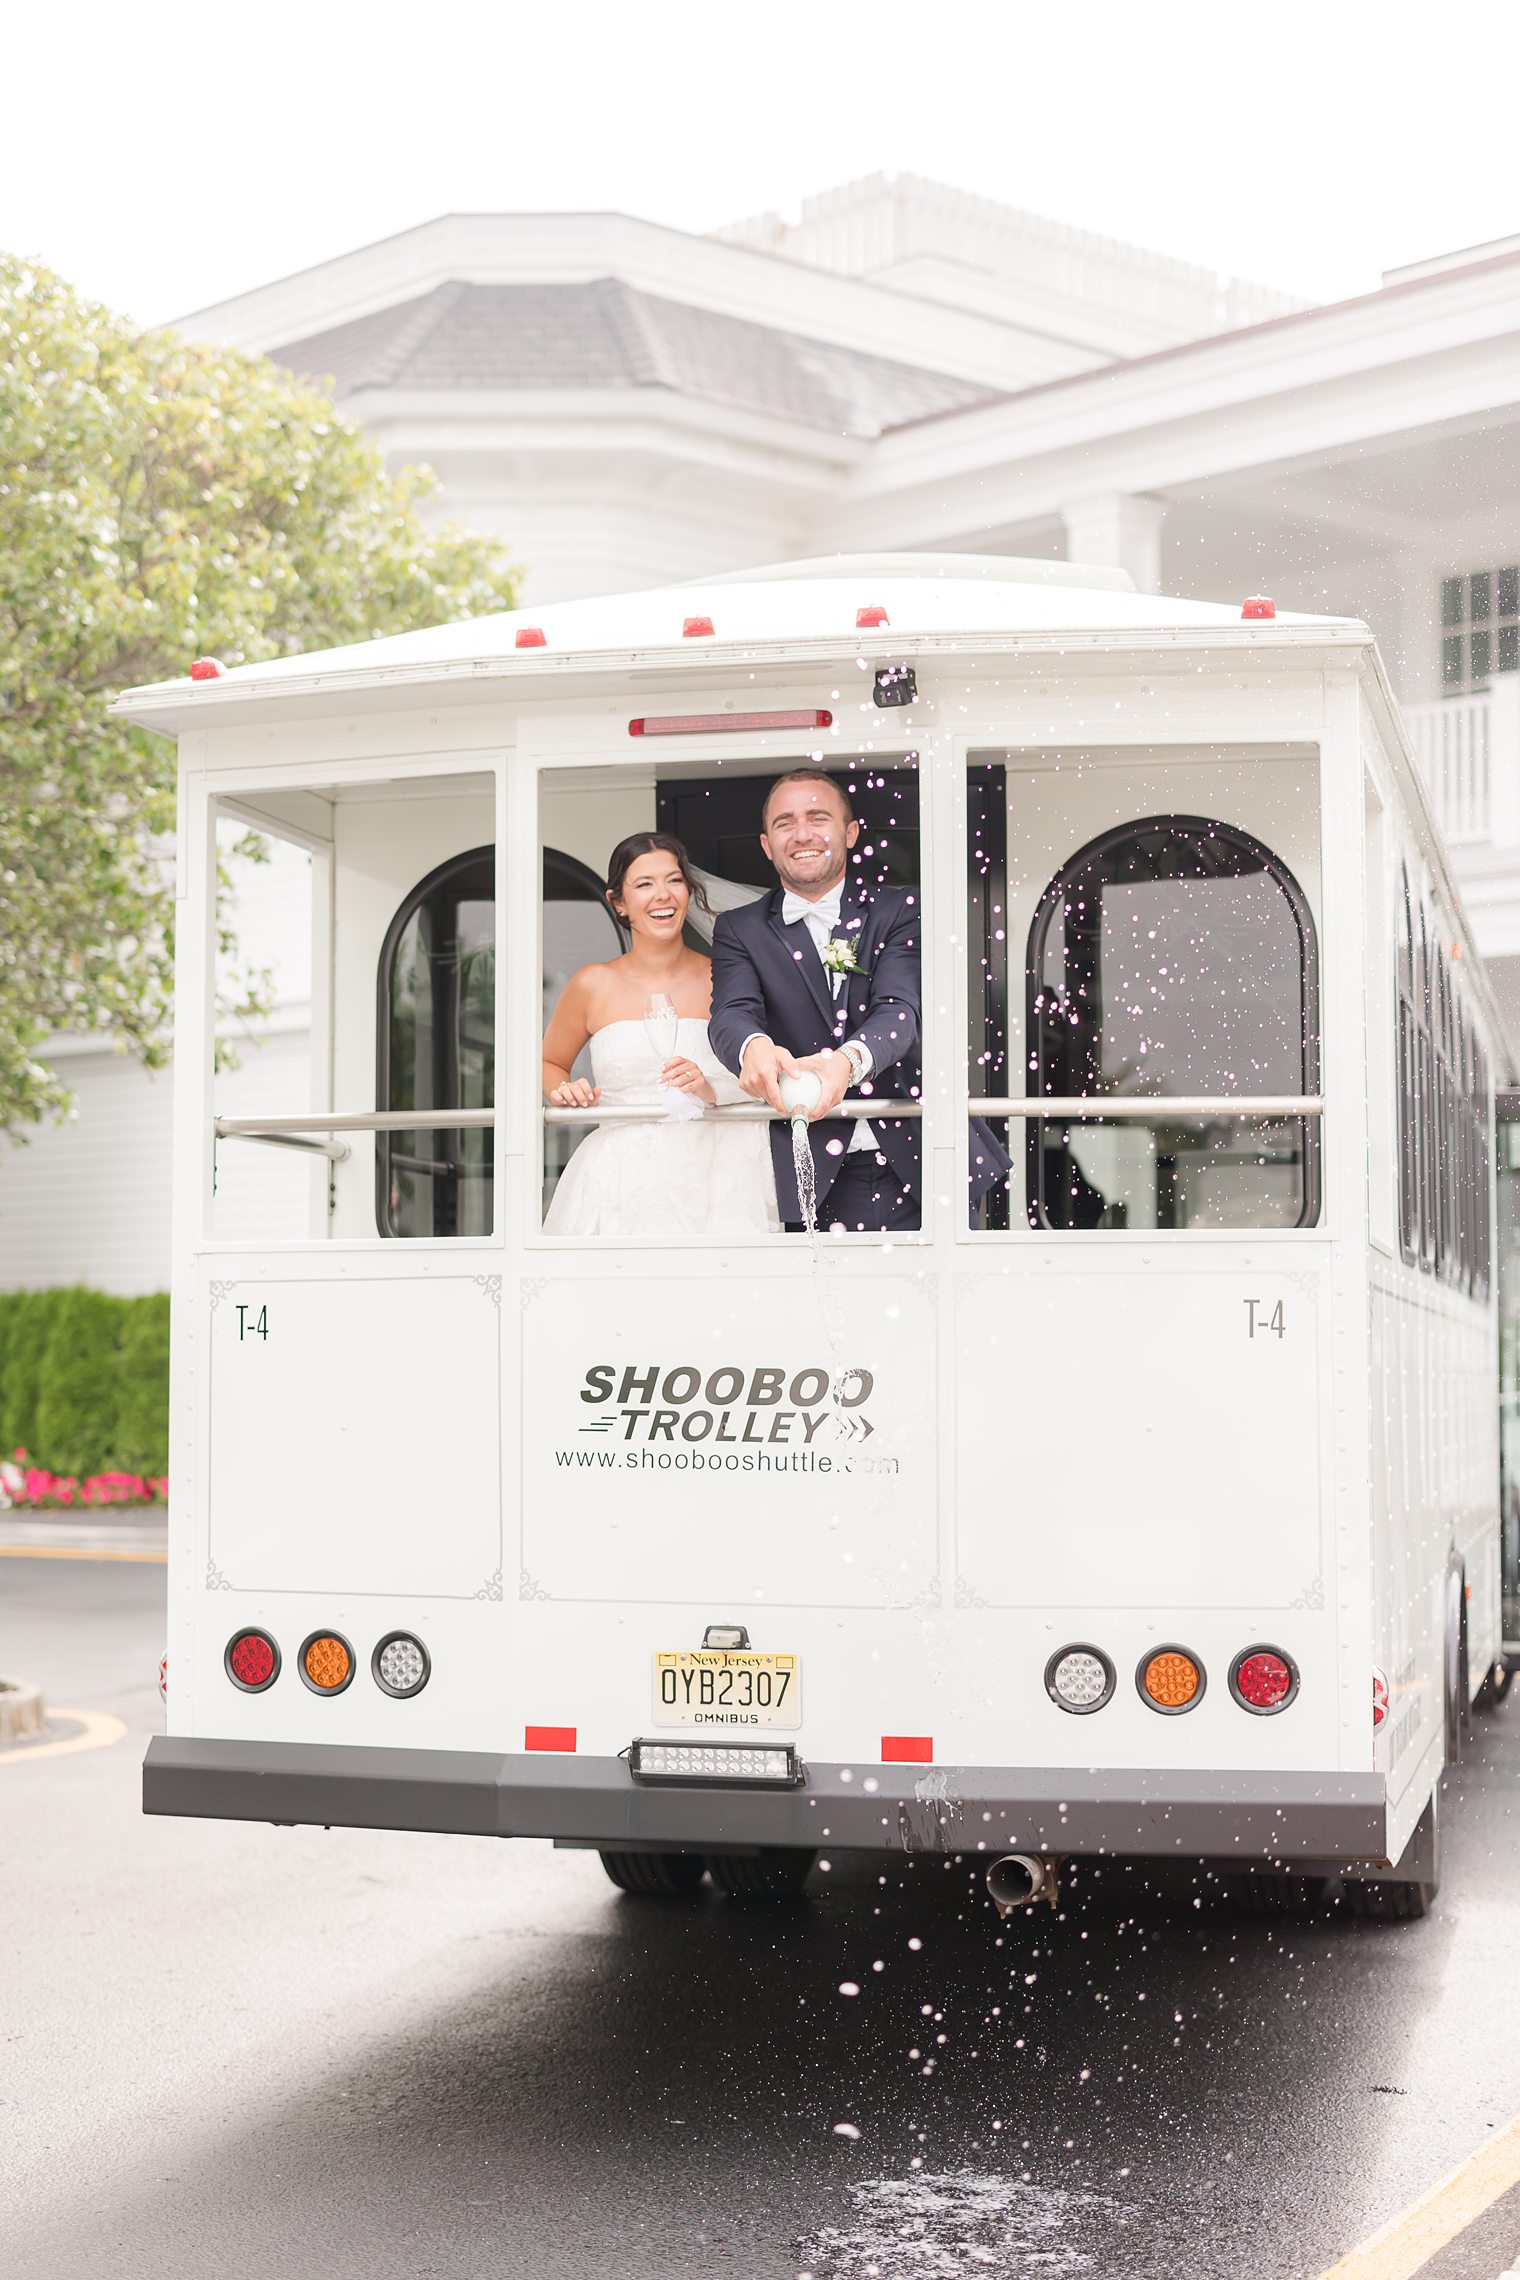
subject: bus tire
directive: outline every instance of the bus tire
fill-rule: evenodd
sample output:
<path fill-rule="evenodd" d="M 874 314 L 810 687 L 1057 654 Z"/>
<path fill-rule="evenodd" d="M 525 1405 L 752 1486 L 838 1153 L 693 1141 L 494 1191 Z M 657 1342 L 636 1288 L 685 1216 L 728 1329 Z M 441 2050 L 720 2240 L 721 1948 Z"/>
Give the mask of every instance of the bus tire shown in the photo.
<path fill-rule="evenodd" d="M 1441 1867 L 1440 1834 L 1437 1799 L 1433 1794 L 1405 1852 L 1420 1864 L 1416 1873 L 1408 1877 L 1345 1878 L 1342 1889 L 1347 1912 L 1354 1918 L 1371 1921 L 1405 1921 L 1425 1918 L 1430 1912 L 1440 1887 Z"/>
<path fill-rule="evenodd" d="M 1511 1689 L 1514 1673 L 1505 1662 L 1497 1662 L 1491 1665 L 1481 1684 L 1473 1704 L 1474 1711 L 1489 1714 L 1503 1704 Z"/>
<path fill-rule="evenodd" d="M 621 1891 L 639 1896 L 688 1896 L 696 1892 L 703 1878 L 704 1866 L 701 1857 L 695 1854 L 609 1851 L 603 1850 L 599 1855 L 604 1871 L 612 1883 Z"/>
<path fill-rule="evenodd" d="M 1300 1916 L 1314 1913 L 1325 1904 L 1330 1881 L 1324 1875 L 1311 1875 L 1282 1870 L 1266 1869 L 1261 1871 L 1233 1870 L 1222 1872 L 1220 1881 L 1224 1897 L 1235 1909 L 1260 1916 Z"/>
<path fill-rule="evenodd" d="M 816 1856 L 810 1851 L 787 1848 L 764 1848 L 756 1855 L 716 1855 L 707 1857 L 706 1868 L 714 1883 L 722 1892 L 733 1898 L 780 1900 L 800 1894 Z"/>

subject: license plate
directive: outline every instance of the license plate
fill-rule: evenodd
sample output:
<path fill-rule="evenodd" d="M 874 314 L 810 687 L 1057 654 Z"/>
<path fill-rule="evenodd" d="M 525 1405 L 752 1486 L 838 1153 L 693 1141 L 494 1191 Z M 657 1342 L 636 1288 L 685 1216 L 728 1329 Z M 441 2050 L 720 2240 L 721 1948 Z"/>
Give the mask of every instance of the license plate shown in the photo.
<path fill-rule="evenodd" d="M 658 1651 L 655 1656 L 653 1717 L 656 1725 L 750 1730 L 758 1728 L 797 1728 L 801 1725 L 800 1668 L 796 1655 L 734 1650 Z"/>

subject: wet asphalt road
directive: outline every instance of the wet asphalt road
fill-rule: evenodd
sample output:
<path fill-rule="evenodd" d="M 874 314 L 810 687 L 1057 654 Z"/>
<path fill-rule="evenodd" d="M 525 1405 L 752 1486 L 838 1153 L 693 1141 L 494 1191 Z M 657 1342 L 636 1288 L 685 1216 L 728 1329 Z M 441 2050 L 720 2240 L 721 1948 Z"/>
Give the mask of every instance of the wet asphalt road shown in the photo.
<path fill-rule="evenodd" d="M 42 1679 L 54 1707 L 113 1712 L 129 1729 L 115 1746 L 0 1767 L 0 2269 L 12 2280 L 155 2280 L 216 2271 L 507 2280 L 743 2274 L 750 2280 L 934 2280 L 954 2274 L 1310 2280 L 1520 2111 L 1520 1697 L 1475 1727 L 1473 1755 L 1448 1788 L 1446 1885 L 1435 1917 L 1407 1927 L 1250 1920 L 1187 1881 L 1164 1893 L 1114 1875 L 1002 1929 L 963 1869 L 840 1862 L 790 1911 L 621 1898 L 591 1856 L 480 1840 L 143 1820 L 136 1787 L 144 1739 L 158 1722 L 161 1567 L 0 1559 L 0 1669 Z M 1427 2268 L 1431 2280 L 1494 2280 L 1520 2248 L 1520 2196 Z"/>

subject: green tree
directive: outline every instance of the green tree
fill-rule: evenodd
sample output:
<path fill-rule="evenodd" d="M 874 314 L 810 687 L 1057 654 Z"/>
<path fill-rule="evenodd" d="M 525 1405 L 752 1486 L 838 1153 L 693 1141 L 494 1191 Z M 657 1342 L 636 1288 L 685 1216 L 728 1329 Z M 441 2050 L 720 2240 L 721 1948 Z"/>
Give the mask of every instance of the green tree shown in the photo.
<path fill-rule="evenodd" d="M 261 358 L 136 329 L 36 265 L 0 255 L 0 1133 L 68 1109 L 68 1090 L 38 1054 L 50 1031 L 97 1032 L 155 1065 L 166 1056 L 172 953 L 172 891 L 167 864 L 173 809 L 173 746 L 107 718 L 108 700 L 123 687 L 180 675 L 202 654 L 233 665 L 510 608 L 517 583 L 495 543 L 451 528 L 428 528 L 418 509 L 432 478 L 411 469 L 391 477 L 364 431 L 335 415 L 328 394 Z"/>

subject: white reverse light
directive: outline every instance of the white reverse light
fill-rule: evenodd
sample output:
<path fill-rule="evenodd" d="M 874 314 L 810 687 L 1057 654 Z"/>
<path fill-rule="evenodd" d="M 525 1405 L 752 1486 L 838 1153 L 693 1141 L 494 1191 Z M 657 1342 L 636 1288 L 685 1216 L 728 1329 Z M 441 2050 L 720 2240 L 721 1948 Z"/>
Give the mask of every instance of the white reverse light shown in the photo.
<path fill-rule="evenodd" d="M 1075 1714 L 1083 1714 L 1102 1708 L 1113 1692 L 1115 1681 L 1113 1666 L 1100 1651 L 1088 1646 L 1077 1645 L 1060 1651 L 1047 1664 L 1045 1679 L 1047 1690 L 1060 1707 Z"/>
<path fill-rule="evenodd" d="M 379 1643 L 372 1659 L 372 1672 L 380 1688 L 393 1697 L 404 1698 L 420 1692 L 427 1682 L 430 1672 L 430 1662 L 425 1646 L 411 1634 L 401 1632 L 389 1635 Z"/>
<path fill-rule="evenodd" d="M 630 1768 L 635 1777 L 645 1780 L 769 1784 L 795 1786 L 802 1777 L 795 1752 L 790 1746 L 702 1745 L 636 1739 L 630 1750 Z"/>

